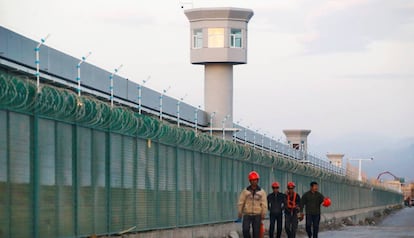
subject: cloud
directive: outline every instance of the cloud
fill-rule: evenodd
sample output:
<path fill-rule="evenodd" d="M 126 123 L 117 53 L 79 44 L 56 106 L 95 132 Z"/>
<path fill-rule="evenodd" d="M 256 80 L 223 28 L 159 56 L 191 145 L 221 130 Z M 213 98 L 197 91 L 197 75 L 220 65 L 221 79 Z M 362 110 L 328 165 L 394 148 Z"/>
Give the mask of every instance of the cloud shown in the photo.
<path fill-rule="evenodd" d="M 304 46 L 303 50 L 305 54 L 320 54 L 342 52 L 349 52 L 362 51 L 366 50 L 368 46 L 374 42 L 384 40 L 414 42 L 414 4 L 404 0 L 396 0 L 392 1 L 384 0 L 334 0 L 330 1 L 322 0 L 315 0 L 311 2 L 307 1 L 297 1 L 293 4 L 285 6 L 273 5 L 255 8 L 255 16 L 250 26 L 265 32 L 272 32 L 282 34 L 289 34 L 295 37 L 296 41 Z"/>
<path fill-rule="evenodd" d="M 375 41 L 393 39 L 399 39 L 401 34 L 405 40 L 414 40 L 413 35 L 406 32 L 411 31 L 403 26 L 414 23 L 414 7 L 411 5 L 405 5 L 403 1 L 386 1 L 388 0 L 372 1 L 360 0 L 358 1 L 350 1 L 345 4 L 334 1 L 322 6 L 311 13 L 306 20 L 307 32 L 304 36 L 303 40 L 305 44 L 306 53 L 328 53 L 348 51 L 361 51 L 366 50 L 368 45 Z"/>
<path fill-rule="evenodd" d="M 118 10 L 102 12 L 97 12 L 95 15 L 98 21 L 102 21 L 106 23 L 108 23 L 125 26 L 133 26 L 135 27 L 145 25 L 153 24 L 155 21 L 153 17 L 147 15 L 142 12 L 130 10 L 124 10 Z"/>
<path fill-rule="evenodd" d="M 359 79 L 378 80 L 414 80 L 414 74 L 391 73 L 372 73 L 370 74 L 348 74 L 340 75 L 336 76 L 336 78 L 343 79 Z"/>

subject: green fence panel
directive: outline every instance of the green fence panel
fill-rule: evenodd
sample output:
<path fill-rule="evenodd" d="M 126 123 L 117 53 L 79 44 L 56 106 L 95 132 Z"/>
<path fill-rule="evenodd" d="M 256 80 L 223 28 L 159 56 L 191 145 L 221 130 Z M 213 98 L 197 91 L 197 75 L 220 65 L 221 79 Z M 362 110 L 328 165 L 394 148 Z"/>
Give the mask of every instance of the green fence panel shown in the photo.
<path fill-rule="evenodd" d="M 147 142 L 144 140 L 137 140 L 137 155 L 136 172 L 137 170 L 136 181 L 137 186 L 136 195 L 136 207 L 135 211 L 137 219 L 136 225 L 138 230 L 143 230 L 148 227 L 147 222 L 147 208 L 148 210 L 147 201 L 147 173 L 146 175 L 147 167 L 147 155 L 146 157 Z"/>
<path fill-rule="evenodd" d="M 39 163 L 39 205 L 38 203 L 39 211 L 39 233 L 40 237 L 56 237 L 58 225 L 57 213 L 58 209 L 57 204 L 58 199 L 57 194 L 56 177 L 55 179 L 56 171 L 56 163 L 55 138 L 56 140 L 55 131 L 55 121 L 40 119 L 38 123 L 39 128 L 38 133 Z"/>
<path fill-rule="evenodd" d="M 34 216 L 38 216 L 38 214 L 34 214 L 33 193 L 34 194 L 32 165 L 31 160 L 31 141 L 32 121 L 29 116 L 10 112 L 9 115 L 9 162 L 8 160 L 9 166 L 9 205 L 10 237 L 24 238 L 25 237 L 31 237 L 34 230 Z"/>
<path fill-rule="evenodd" d="M 92 133 L 92 171 L 93 209 L 93 229 L 94 234 L 106 234 L 108 230 L 107 229 L 107 221 L 108 211 L 107 207 L 106 176 L 107 176 L 106 169 L 106 161 L 107 153 L 106 146 L 107 134 L 101 131 L 93 130 Z"/>
<path fill-rule="evenodd" d="M 271 183 L 277 180 L 280 184 L 280 191 L 285 192 L 288 181 L 296 182 L 296 191 L 301 195 L 308 190 L 310 181 L 317 181 L 323 194 L 331 197 L 333 204 L 328 208 L 323 208 L 323 212 L 330 212 L 401 203 L 403 197 L 400 193 L 353 180 L 265 152 L 258 148 L 254 149 L 202 133 L 196 135 L 193 130 L 169 124 L 148 116 L 139 115 L 131 108 L 111 107 L 105 102 L 89 96 L 80 97 L 68 90 L 47 85 L 42 86 L 40 94 L 36 94 L 36 88 L 33 82 L 0 69 L 0 237 L 85 237 L 93 234 L 110 235 L 132 227 L 133 232 L 232 221 L 237 215 L 237 202 L 240 192 L 249 185 L 247 174 L 254 169 L 261 175 L 260 185 L 267 193 L 271 192 Z"/>
<path fill-rule="evenodd" d="M 8 140 L 9 136 L 8 131 L 9 133 L 8 120 L 8 112 L 0 110 L 0 171 L 0 230 L 0 237 L 10 237 L 10 190 L 8 178 L 9 177 L 8 150 Z"/>
<path fill-rule="evenodd" d="M 234 201 L 238 200 L 234 195 L 233 191 L 234 191 L 233 183 L 234 173 L 232 160 L 225 158 L 219 158 L 222 168 L 220 177 L 221 181 L 218 185 L 221 189 L 221 191 L 218 195 L 218 201 L 220 204 L 221 214 L 221 220 L 230 220 L 234 219 L 235 215 L 235 210 Z"/>
<path fill-rule="evenodd" d="M 147 146 L 146 162 L 147 162 L 146 166 L 146 185 L 145 189 L 146 197 L 146 215 L 142 218 L 147 220 L 147 224 L 146 229 L 154 229 L 158 227 L 158 219 L 159 217 L 157 211 L 159 211 L 159 206 L 158 185 L 157 181 L 158 175 L 158 144 L 153 141 L 151 145 Z"/>
<path fill-rule="evenodd" d="M 77 137 L 77 146 L 76 144 L 77 152 L 77 165 L 78 177 L 76 178 L 78 182 L 77 205 L 77 216 L 79 231 L 80 234 L 94 234 L 94 193 L 92 183 L 92 174 L 93 170 L 92 163 L 92 130 L 88 128 L 80 127 L 76 127 Z"/>
<path fill-rule="evenodd" d="M 178 217 L 178 225 L 182 226 L 186 226 L 194 224 L 194 215 L 193 211 L 194 209 L 194 189 L 195 184 L 194 180 L 200 175 L 198 174 L 194 174 L 194 167 L 193 152 L 189 150 L 178 149 L 177 158 L 178 162 L 177 165 L 178 187 L 178 205 L 177 209 Z"/>
<path fill-rule="evenodd" d="M 74 189 L 72 172 L 73 174 L 73 147 L 72 143 L 73 139 L 73 133 L 72 135 L 73 128 L 72 126 L 64 123 L 56 122 L 56 138 L 55 142 L 56 148 L 56 170 L 57 198 L 57 205 L 58 213 L 57 217 L 58 223 L 58 237 L 73 237 L 75 228 L 74 223 Z"/>
<path fill-rule="evenodd" d="M 123 179 L 123 199 L 124 203 L 122 208 L 123 216 L 124 216 L 122 229 L 128 229 L 136 225 L 135 209 L 134 208 L 136 203 L 135 196 L 135 188 L 134 184 L 135 170 L 134 162 L 136 157 L 135 152 L 135 138 L 127 136 L 123 136 L 123 144 L 122 148 L 123 156 L 123 169 L 122 173 Z"/>
<path fill-rule="evenodd" d="M 121 231 L 123 228 L 123 218 L 124 214 L 123 207 L 124 198 L 123 187 L 123 178 L 122 174 L 123 164 L 122 138 L 122 135 L 112 134 L 110 140 L 111 141 L 110 148 L 111 153 L 110 154 L 110 204 L 111 214 L 110 227 L 111 231 Z"/>
<path fill-rule="evenodd" d="M 205 198 L 208 202 L 206 203 L 208 212 L 208 222 L 212 222 L 220 220 L 220 213 L 223 201 L 219 196 L 221 195 L 220 184 L 222 179 L 221 174 L 221 168 L 220 159 L 216 156 L 212 155 L 208 155 L 203 158 L 208 161 L 206 162 L 207 168 L 206 172 L 208 180 L 206 185 L 208 186 L 202 191 L 205 191 Z"/>

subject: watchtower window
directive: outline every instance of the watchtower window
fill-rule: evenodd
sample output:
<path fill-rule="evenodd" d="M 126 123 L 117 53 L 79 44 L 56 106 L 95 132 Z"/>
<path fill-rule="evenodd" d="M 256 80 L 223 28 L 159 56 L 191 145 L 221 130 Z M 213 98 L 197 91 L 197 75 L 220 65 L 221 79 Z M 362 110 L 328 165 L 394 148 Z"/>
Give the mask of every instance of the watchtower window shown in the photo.
<path fill-rule="evenodd" d="M 242 34 L 241 29 L 231 29 L 230 38 L 230 47 L 233 48 L 242 48 Z"/>
<path fill-rule="evenodd" d="M 293 149 L 299 150 L 300 148 L 299 144 L 295 144 L 294 142 L 293 147 Z"/>
<path fill-rule="evenodd" d="M 224 48 L 224 28 L 208 28 L 208 47 L 211 48 Z"/>
<path fill-rule="evenodd" d="M 193 32 L 193 47 L 194 49 L 201 48 L 202 48 L 203 44 L 203 36 L 202 29 L 194 29 Z"/>

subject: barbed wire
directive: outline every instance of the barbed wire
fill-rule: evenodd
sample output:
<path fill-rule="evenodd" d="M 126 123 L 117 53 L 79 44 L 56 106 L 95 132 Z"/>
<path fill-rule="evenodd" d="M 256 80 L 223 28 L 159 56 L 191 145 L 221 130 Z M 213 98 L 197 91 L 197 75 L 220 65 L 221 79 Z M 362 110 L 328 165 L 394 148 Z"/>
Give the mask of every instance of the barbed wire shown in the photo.
<path fill-rule="evenodd" d="M 79 125 L 142 138 L 197 151 L 234 159 L 248 161 L 257 164 L 307 176 L 352 184 L 357 184 L 358 182 L 345 177 L 325 171 L 319 168 L 303 164 L 295 160 L 284 158 L 276 154 L 270 154 L 230 141 L 226 141 L 216 137 L 201 133 L 197 134 L 192 130 L 174 125 L 164 121 L 162 122 L 149 116 L 139 114 L 130 108 L 119 106 L 112 107 L 106 102 L 88 95 L 78 96 L 75 92 L 65 89 L 42 83 L 40 93 L 36 93 L 36 84 L 26 77 L 19 76 L 0 70 L 0 107 L 11 110 L 34 114 L 50 118 L 78 124 Z"/>

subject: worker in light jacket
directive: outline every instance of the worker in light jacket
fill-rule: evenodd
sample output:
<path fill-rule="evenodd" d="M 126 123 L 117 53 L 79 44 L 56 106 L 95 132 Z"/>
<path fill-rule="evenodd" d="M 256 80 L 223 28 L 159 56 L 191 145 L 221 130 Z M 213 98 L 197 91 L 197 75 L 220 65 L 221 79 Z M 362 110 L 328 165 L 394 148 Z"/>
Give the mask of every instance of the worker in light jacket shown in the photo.
<path fill-rule="evenodd" d="M 259 175 L 255 170 L 249 173 L 248 177 L 250 184 L 247 188 L 243 189 L 240 195 L 238 203 L 238 217 L 243 219 L 242 225 L 243 235 L 244 238 L 250 238 L 250 226 L 252 227 L 253 233 L 253 238 L 260 238 L 260 228 L 263 220 L 267 211 L 267 197 L 266 193 L 262 188 L 258 186 L 259 179 Z"/>

